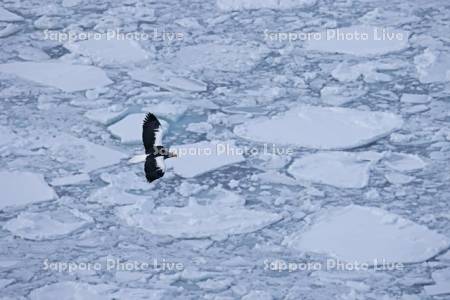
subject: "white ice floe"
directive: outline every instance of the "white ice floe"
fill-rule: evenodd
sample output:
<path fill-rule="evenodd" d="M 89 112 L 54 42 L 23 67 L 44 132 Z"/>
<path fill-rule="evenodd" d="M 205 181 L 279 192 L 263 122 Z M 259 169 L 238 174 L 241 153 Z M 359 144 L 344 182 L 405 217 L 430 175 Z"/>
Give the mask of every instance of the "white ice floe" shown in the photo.
<path fill-rule="evenodd" d="M 174 66 L 181 67 L 191 70 L 196 70 L 211 69 L 215 70 L 237 72 L 248 71 L 254 67 L 268 52 L 268 50 L 265 46 L 249 44 L 243 45 L 228 45 L 212 43 L 208 43 L 206 44 L 202 44 L 184 47 L 180 49 L 174 62 Z"/>
<path fill-rule="evenodd" d="M 430 102 L 431 98 L 429 95 L 423 94 L 410 94 L 406 93 L 401 96 L 400 101 L 404 103 L 413 104 L 422 104 Z"/>
<path fill-rule="evenodd" d="M 322 88 L 320 92 L 321 94 L 321 98 L 322 102 L 331 105 L 335 106 L 339 106 L 357 99 L 361 97 L 367 93 L 367 91 L 361 87 L 353 87 L 349 88 L 341 85 L 329 85 Z"/>
<path fill-rule="evenodd" d="M 14 63 L 0 64 L 0 72 L 16 75 L 17 76 L 41 84 L 55 87 L 67 92 L 73 92 L 105 86 L 112 83 L 103 70 L 93 66 L 69 64 L 65 63 L 51 62 L 40 63 L 36 62 L 18 62 Z"/>
<path fill-rule="evenodd" d="M 242 154 L 232 141 L 204 141 L 199 143 L 171 146 L 169 150 L 178 153 L 178 157 L 166 160 L 166 167 L 173 168 L 174 172 L 178 175 L 185 178 L 191 178 L 215 170 L 224 166 L 241 162 L 245 160 Z"/>
<path fill-rule="evenodd" d="M 350 82 L 355 81 L 361 77 L 362 77 L 364 81 L 369 83 L 378 82 L 387 82 L 392 80 L 391 76 L 381 71 L 390 71 L 398 69 L 402 66 L 400 63 L 394 62 L 376 62 L 371 61 L 367 62 L 354 64 L 345 62 L 339 64 L 331 71 L 331 75 L 336 79 L 341 82 Z"/>
<path fill-rule="evenodd" d="M 423 54 L 418 55 L 414 59 L 416 66 L 417 74 L 418 78 L 421 83 L 425 83 L 442 82 L 450 81 L 450 54 L 429 49 L 426 49 Z"/>
<path fill-rule="evenodd" d="M 412 176 L 406 175 L 401 173 L 393 172 L 389 172 L 385 174 L 385 177 L 389 183 L 396 185 L 400 185 L 407 184 L 414 180 L 415 178 Z"/>
<path fill-rule="evenodd" d="M 213 128 L 213 127 L 210 123 L 206 122 L 200 122 L 196 123 L 191 123 L 186 126 L 186 130 L 191 132 L 200 133 L 206 133 L 210 132 Z"/>
<path fill-rule="evenodd" d="M 24 18 L 7 10 L 2 7 L 0 7 L 0 21 L 7 22 L 11 22 L 22 21 L 23 19 Z"/>
<path fill-rule="evenodd" d="M 261 9 L 263 8 L 279 10 L 290 9 L 308 8 L 315 5 L 317 2 L 317 0 L 217 0 L 217 5 L 220 10 L 227 11 L 248 10 Z"/>
<path fill-rule="evenodd" d="M 6 222 L 3 228 L 9 231 L 16 236 L 28 239 L 37 240 L 54 239 L 68 234 L 94 221 L 90 216 L 77 210 L 70 210 L 64 209 L 64 210 L 36 213 L 22 212 L 15 218 Z"/>
<path fill-rule="evenodd" d="M 216 189 L 209 195 L 204 198 L 199 197 L 198 201 L 204 200 L 204 205 L 201 205 L 191 199 L 189 205 L 184 207 L 160 207 L 153 209 L 151 205 L 148 205 L 144 202 L 133 205 L 118 208 L 118 215 L 130 226 L 135 226 L 157 235 L 169 235 L 176 238 L 194 238 L 223 237 L 229 235 L 248 233 L 259 230 L 281 219 L 280 215 L 267 212 L 248 209 L 243 205 L 244 201 L 239 195 L 220 189 Z"/>
<path fill-rule="evenodd" d="M 388 28 L 360 25 L 345 28 L 329 29 L 324 32 L 315 34 L 321 37 L 308 39 L 305 46 L 307 50 L 313 50 L 322 52 L 341 53 L 349 54 L 359 56 L 375 56 L 398 51 L 405 49 L 408 45 L 408 41 L 409 33 L 405 31 L 392 28 Z"/>
<path fill-rule="evenodd" d="M 8 127 L 4 126 L 0 126 L 0 147 L 6 145 L 7 145 L 12 142 L 16 139 L 16 136 Z"/>
<path fill-rule="evenodd" d="M 0 38 L 4 38 L 12 35 L 20 31 L 22 27 L 18 25 L 14 24 L 7 24 L 6 27 L 2 28 L 0 31 Z"/>
<path fill-rule="evenodd" d="M 433 272 L 431 276 L 434 281 L 435 285 L 430 285 L 424 286 L 425 291 L 428 295 L 432 296 L 445 295 L 450 295 L 450 268 L 446 268 L 438 270 L 437 270 Z"/>
<path fill-rule="evenodd" d="M 51 200 L 56 198 L 56 195 L 52 188 L 46 182 L 43 175 L 35 173 L 14 171 L 10 172 L 6 171 L 0 171 L 0 209 L 10 206 L 17 206 L 24 205 L 36 202 Z"/>
<path fill-rule="evenodd" d="M 121 288 L 113 285 L 105 284 L 93 284 L 76 281 L 63 281 L 43 286 L 32 291 L 29 296 L 31 300 L 39 300 L 56 299 L 60 300 L 89 299 L 107 300 L 118 299 L 155 300 L 159 300 L 163 298 L 164 292 L 165 291 L 153 289 Z"/>
<path fill-rule="evenodd" d="M 108 129 L 112 134 L 120 139 L 122 143 L 132 144 L 135 143 L 140 143 L 142 140 L 142 125 L 145 118 L 146 114 L 142 113 L 138 113 L 136 114 L 131 114 L 127 116 L 121 120 L 108 127 Z"/>
<path fill-rule="evenodd" d="M 201 81 L 193 79 L 181 77 L 180 76 L 163 74 L 163 71 L 159 70 L 135 70 L 128 73 L 133 79 L 144 82 L 159 86 L 165 89 L 172 90 L 177 90 L 191 92 L 202 92 L 207 90 L 207 84 Z"/>
<path fill-rule="evenodd" d="M 386 263 L 415 263 L 427 260 L 449 246 L 450 242 L 448 238 L 430 230 L 426 227 L 415 223 L 400 216 L 378 208 L 352 205 L 346 207 L 332 208 L 320 213 L 309 227 L 302 232 L 295 233 L 284 240 L 284 244 L 301 251 L 323 253 L 347 262 L 365 263 L 371 265 Z"/>
<path fill-rule="evenodd" d="M 423 159 L 416 155 L 403 153 L 398 153 L 395 152 L 391 153 L 387 153 L 383 159 L 383 162 L 390 168 L 399 172 L 410 171 L 418 170 L 424 168 L 426 164 Z"/>
<path fill-rule="evenodd" d="M 342 188 L 362 188 L 368 185 L 370 174 L 370 169 L 374 162 L 381 158 L 381 155 L 376 153 L 360 152 L 353 153 L 347 152 L 324 152 L 306 155 L 294 161 L 287 171 L 297 179 L 330 185 Z M 371 158 L 369 154 L 373 154 Z"/>
<path fill-rule="evenodd" d="M 74 164 L 78 166 L 77 171 L 87 173 L 97 169 L 112 165 L 127 157 L 124 153 L 118 151 L 101 145 L 95 144 L 86 140 L 76 138 L 66 134 L 63 134 L 40 139 L 47 146 L 49 145 L 53 157 L 59 162 L 69 164 Z"/>
<path fill-rule="evenodd" d="M 146 51 L 142 49 L 138 43 L 129 39 L 120 39 L 104 35 L 100 38 L 90 39 L 81 41 L 66 43 L 65 47 L 74 53 L 89 57 L 95 62 L 102 64 L 127 64 L 139 62 L 149 59 Z"/>
<path fill-rule="evenodd" d="M 118 120 L 124 116 L 125 116 L 127 110 L 121 107 L 117 106 L 108 106 L 110 107 L 90 110 L 85 113 L 85 116 L 90 119 L 94 121 L 98 122 L 102 124 L 108 125 Z"/>
<path fill-rule="evenodd" d="M 334 107 L 300 106 L 270 119 L 266 118 L 251 119 L 244 124 L 235 127 L 234 133 L 243 138 L 259 142 L 263 142 L 318 149 L 348 149 L 368 144 L 388 135 L 393 131 L 401 127 L 403 122 L 400 117 L 392 113 L 373 111 L 363 111 L 353 109 Z"/>
<path fill-rule="evenodd" d="M 89 175 L 85 173 L 81 173 L 81 174 L 72 175 L 61 177 L 54 179 L 51 183 L 52 186 L 59 186 L 74 185 L 78 185 L 83 184 L 91 180 Z"/>
<path fill-rule="evenodd" d="M 178 120 L 178 119 L 184 115 L 188 108 L 186 104 L 179 103 L 173 102 L 159 102 L 157 103 L 151 104 L 151 106 L 145 107 L 142 108 L 142 112 L 146 113 L 151 112 L 159 117 L 164 118 L 168 120 L 173 122 Z"/>

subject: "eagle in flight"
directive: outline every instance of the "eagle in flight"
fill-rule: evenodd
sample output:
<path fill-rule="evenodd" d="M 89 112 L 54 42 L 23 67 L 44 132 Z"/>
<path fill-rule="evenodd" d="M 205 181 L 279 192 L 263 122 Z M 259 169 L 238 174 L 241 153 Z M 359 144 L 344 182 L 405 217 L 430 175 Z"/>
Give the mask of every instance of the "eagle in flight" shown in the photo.
<path fill-rule="evenodd" d="M 145 154 L 136 156 L 131 159 L 129 163 L 136 163 L 145 161 L 145 175 L 148 182 L 151 182 L 164 176 L 165 168 L 164 159 L 178 156 L 176 154 L 168 151 L 162 144 L 162 135 L 163 131 L 160 123 L 154 114 L 148 113 L 144 119 L 143 126 L 142 138 L 145 150 Z"/>

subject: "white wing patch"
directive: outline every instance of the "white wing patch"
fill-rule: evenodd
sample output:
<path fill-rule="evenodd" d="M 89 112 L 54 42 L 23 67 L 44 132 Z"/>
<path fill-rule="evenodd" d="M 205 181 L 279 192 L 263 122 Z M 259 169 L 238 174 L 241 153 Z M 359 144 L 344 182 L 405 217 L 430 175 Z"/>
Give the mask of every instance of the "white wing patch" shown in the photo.
<path fill-rule="evenodd" d="M 161 127 L 161 125 L 155 132 L 155 144 L 153 145 L 158 146 L 162 146 L 162 143 L 163 131 Z"/>
<path fill-rule="evenodd" d="M 159 167 L 164 173 L 165 171 L 165 167 L 164 158 L 163 156 L 159 156 L 155 158 L 158 169 Z"/>

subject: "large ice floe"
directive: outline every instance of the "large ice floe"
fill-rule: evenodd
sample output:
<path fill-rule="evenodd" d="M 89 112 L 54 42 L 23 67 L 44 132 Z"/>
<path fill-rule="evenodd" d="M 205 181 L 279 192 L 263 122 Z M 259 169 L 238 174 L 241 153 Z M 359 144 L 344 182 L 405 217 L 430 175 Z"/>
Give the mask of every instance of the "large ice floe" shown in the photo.
<path fill-rule="evenodd" d="M 38 213 L 22 212 L 15 218 L 6 222 L 3 228 L 9 231 L 13 234 L 28 239 L 36 240 L 53 239 L 58 238 L 68 234 L 88 224 L 93 222 L 93 219 L 88 215 L 76 210 L 61 209 L 56 211 L 47 211 Z"/>
<path fill-rule="evenodd" d="M 318 149 L 349 149 L 368 144 L 388 135 L 393 131 L 400 128 L 403 123 L 402 118 L 392 113 L 372 111 L 363 111 L 353 109 L 334 107 L 300 106 L 273 118 L 262 118 L 252 119 L 245 123 L 234 128 L 234 133 L 243 138 L 259 142 L 271 143 Z"/>
<path fill-rule="evenodd" d="M 194 201 L 193 197 L 186 207 L 160 207 L 154 208 L 146 202 L 141 202 L 137 204 L 118 208 L 118 215 L 130 226 L 135 226 L 157 235 L 169 235 L 176 238 L 195 238 L 222 237 L 230 235 L 254 232 L 279 220 L 283 217 L 277 214 L 245 208 L 245 200 L 238 195 L 220 188 L 216 188 L 203 197 L 199 196 Z"/>
<path fill-rule="evenodd" d="M 24 205 L 36 202 L 52 200 L 56 198 L 56 194 L 50 186 L 46 182 L 43 175 L 35 173 L 14 171 L 10 172 L 6 171 L 2 171 L 0 174 L 0 209 L 10 206 L 17 206 Z"/>
<path fill-rule="evenodd" d="M 183 67 L 189 70 L 195 70 L 210 69 L 224 71 L 234 71 L 236 72 L 247 71 L 251 69 L 268 53 L 268 49 L 262 45 L 254 45 L 250 44 L 242 45 L 227 45 L 216 43 L 206 43 L 208 44 L 203 44 L 188 46 L 180 49 L 174 62 L 174 66 Z"/>
<path fill-rule="evenodd" d="M 105 284 L 93 284 L 76 281 L 63 281 L 44 286 L 33 290 L 29 296 L 31 300 L 40 300 L 55 299 L 62 300 L 85 299 L 109 300 L 118 299 L 155 300 L 163 299 L 164 292 L 161 290 L 153 289 L 121 288 L 113 285 Z"/>
<path fill-rule="evenodd" d="M 323 52 L 340 53 L 349 54 L 357 56 L 374 56 L 402 50 L 408 46 L 408 41 L 409 33 L 405 31 L 391 28 L 387 28 L 362 25 L 333 29 L 329 29 L 320 33 L 316 33 L 317 37 L 308 39 L 305 46 L 307 50 L 313 50 Z"/>
<path fill-rule="evenodd" d="M 128 73 L 134 79 L 143 82 L 149 83 L 160 87 L 169 90 L 181 91 L 194 92 L 202 92 L 207 90 L 207 85 L 203 82 L 196 80 L 179 76 L 167 74 L 163 74 L 164 70 L 158 70 L 135 70 Z"/>
<path fill-rule="evenodd" d="M 346 152 L 324 152 L 306 155 L 294 161 L 290 166 L 288 170 L 295 178 L 308 181 L 330 185 L 343 188 L 362 188 L 368 185 L 371 165 L 382 157 L 380 154 L 372 152 L 358 152 L 354 153 Z"/>
<path fill-rule="evenodd" d="M 300 251 L 322 253 L 346 262 L 354 262 L 375 265 L 379 262 L 412 263 L 422 262 L 436 255 L 441 251 L 449 246 L 450 240 L 446 237 L 430 230 L 426 227 L 415 223 L 402 217 L 379 208 L 351 205 L 346 207 L 332 208 L 320 213 L 309 227 L 302 232 L 295 233 L 284 240 L 284 244 Z"/>
<path fill-rule="evenodd" d="M 96 88 L 108 85 L 112 83 L 103 70 L 93 66 L 69 64 L 70 63 L 52 62 L 16 62 L 14 63 L 0 64 L 0 72 L 12 74 L 27 80 L 33 81 L 37 83 L 58 88 L 67 92 L 72 92 Z"/>
<path fill-rule="evenodd" d="M 217 5 L 219 9 L 225 11 L 248 10 L 259 9 L 263 8 L 274 9 L 289 9 L 308 8 L 316 4 L 318 0 L 267 0 L 263 1 L 257 0 L 217 0 Z"/>
<path fill-rule="evenodd" d="M 144 61 L 148 58 L 147 52 L 141 48 L 138 42 L 127 39 L 122 39 L 105 35 L 100 38 L 95 38 L 81 41 L 66 43 L 65 47 L 75 53 L 89 57 L 94 61 L 101 64 L 126 64 Z"/>
<path fill-rule="evenodd" d="M 237 148 L 232 141 L 205 141 L 192 144 L 177 145 L 170 147 L 170 151 L 175 151 L 178 155 L 178 157 L 166 161 L 166 167 L 173 168 L 174 172 L 178 175 L 185 178 L 191 178 L 215 170 L 224 166 L 241 162 L 245 160 L 240 149 Z"/>
<path fill-rule="evenodd" d="M 122 143 L 140 143 L 142 140 L 142 133 L 140 129 L 145 118 L 146 114 L 142 113 L 138 113 L 136 114 L 131 114 L 126 116 L 126 117 L 114 124 L 109 126 L 108 129 L 112 134 L 120 139 Z"/>

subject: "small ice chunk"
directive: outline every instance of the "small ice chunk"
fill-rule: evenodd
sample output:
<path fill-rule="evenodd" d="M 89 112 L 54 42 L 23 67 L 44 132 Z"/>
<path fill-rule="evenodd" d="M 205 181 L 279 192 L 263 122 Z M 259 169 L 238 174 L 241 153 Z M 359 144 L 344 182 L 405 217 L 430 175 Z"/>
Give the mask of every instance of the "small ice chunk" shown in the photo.
<path fill-rule="evenodd" d="M 388 167 L 392 169 L 400 172 L 417 170 L 424 168 L 426 164 L 423 159 L 416 155 L 403 153 L 387 153 L 384 158 L 383 161 Z"/>
<path fill-rule="evenodd" d="M 149 59 L 146 51 L 142 49 L 138 43 L 129 39 L 121 39 L 102 35 L 101 38 L 90 39 L 81 41 L 66 43 L 65 47 L 74 53 L 80 54 L 89 57 L 94 61 L 101 64 L 127 64 L 139 62 Z"/>
<path fill-rule="evenodd" d="M 102 124 L 108 125 L 118 120 L 125 115 L 125 114 L 127 110 L 120 107 L 115 107 L 114 105 L 113 107 L 101 108 L 87 111 L 85 114 L 86 117 L 94 121 L 98 122 Z"/>
<path fill-rule="evenodd" d="M 338 152 L 325 152 L 306 155 L 294 161 L 288 170 L 295 178 L 334 186 L 342 188 L 364 188 L 369 183 L 370 169 L 376 159 L 372 160 L 368 160 L 362 153 Z M 377 158 L 381 158 L 380 154 Z"/>
<path fill-rule="evenodd" d="M 332 208 L 320 213 L 311 226 L 303 232 L 295 233 L 285 239 L 283 243 L 288 246 L 302 251 L 324 253 L 346 262 L 366 263 L 370 265 L 377 265 L 383 263 L 415 263 L 427 260 L 449 246 L 450 242 L 448 238 L 430 230 L 426 227 L 413 222 L 379 208 L 351 205 L 346 207 Z"/>
<path fill-rule="evenodd" d="M 28 239 L 37 240 L 54 239 L 71 233 L 72 232 L 93 221 L 91 217 L 77 210 L 61 210 L 54 212 L 49 212 L 33 213 L 25 212 L 21 213 L 15 218 L 6 222 L 3 228 L 9 231 L 16 236 Z"/>
<path fill-rule="evenodd" d="M 430 102 L 431 98 L 429 95 L 423 94 L 410 94 L 406 93 L 402 95 L 400 101 L 404 103 L 413 104 L 422 104 Z"/>
<path fill-rule="evenodd" d="M 190 123 L 186 128 L 187 131 L 198 133 L 206 133 L 210 132 L 213 128 L 213 126 L 207 122 L 200 122 L 196 123 Z"/>
<path fill-rule="evenodd" d="M 71 175 L 54 179 L 51 183 L 52 186 L 58 186 L 75 185 L 79 185 L 87 182 L 91 180 L 89 175 L 85 173 L 80 173 L 82 174 Z"/>
<path fill-rule="evenodd" d="M 0 7 L 0 21 L 7 22 L 12 22 L 23 21 L 23 17 L 22 17 L 7 10 L 2 7 Z"/>
<path fill-rule="evenodd" d="M 434 285 L 430 285 L 424 286 L 425 292 L 429 295 L 431 296 L 446 295 L 450 294 L 450 268 L 446 268 L 438 270 L 437 270 L 433 272 L 431 276 L 435 283 Z"/>
<path fill-rule="evenodd" d="M 52 200 L 56 198 L 56 194 L 51 187 L 49 187 L 42 174 L 27 172 L 11 171 L 13 172 L 4 171 L 0 171 L 0 209 L 10 206 L 17 206 L 24 205 L 36 202 Z"/>
<path fill-rule="evenodd" d="M 427 111 L 431 108 L 426 105 L 416 105 L 412 106 L 405 108 L 402 109 L 403 112 L 409 115 L 415 114 Z"/>
<path fill-rule="evenodd" d="M 421 54 L 415 57 L 414 60 L 416 67 L 418 78 L 421 83 L 425 83 L 442 82 L 450 81 L 450 55 L 446 53 L 442 52 L 435 51 L 428 48 Z"/>
<path fill-rule="evenodd" d="M 122 143 L 132 144 L 137 143 L 142 143 L 142 123 L 145 118 L 146 114 L 142 113 L 138 113 L 136 114 L 131 114 L 127 116 L 118 122 L 108 127 L 108 129 L 112 134 L 120 139 Z"/>
<path fill-rule="evenodd" d="M 239 163 L 245 160 L 241 152 L 234 144 L 234 142 L 226 141 L 204 141 L 199 143 L 179 145 L 170 147 L 170 151 L 176 152 L 178 157 L 166 160 L 166 167 L 173 168 L 174 172 L 178 175 L 185 178 L 192 178 L 217 169 L 227 165 Z"/>
<path fill-rule="evenodd" d="M 340 85 L 330 85 L 322 88 L 320 92 L 321 94 L 321 99 L 324 103 L 335 106 L 340 106 L 347 103 L 357 99 L 361 97 L 368 92 L 362 88 L 354 87 L 350 88 Z"/>
<path fill-rule="evenodd" d="M 334 107 L 302 106 L 292 109 L 281 115 L 270 119 L 266 118 L 251 119 L 247 123 L 235 127 L 234 133 L 239 136 L 254 141 L 296 146 L 317 149 L 349 149 L 368 144 L 388 135 L 393 131 L 401 127 L 403 122 L 401 118 L 395 114 L 375 111 L 362 111 L 353 109 Z"/>
<path fill-rule="evenodd" d="M 55 87 L 67 92 L 73 92 L 105 86 L 112 83 L 103 70 L 92 66 L 68 64 L 67 63 L 45 62 L 18 62 L 14 63 L 0 64 L 0 72 L 16 75 L 22 78 L 42 84 Z"/>
<path fill-rule="evenodd" d="M 217 5 L 220 10 L 225 11 L 251 10 L 264 8 L 277 10 L 296 9 L 308 8 L 314 6 L 317 2 L 317 0 L 217 0 Z"/>
<path fill-rule="evenodd" d="M 396 52 L 405 49 L 408 45 L 408 41 L 409 33 L 405 31 L 392 28 L 385 28 L 372 26 L 358 25 L 344 28 L 330 29 L 320 33 L 320 38 L 308 40 L 305 46 L 307 50 L 311 50 L 323 52 L 341 53 L 359 56 L 374 56 L 381 55 L 392 52 Z"/>
<path fill-rule="evenodd" d="M 202 92 L 207 90 L 207 84 L 201 81 L 193 79 L 176 76 L 164 76 L 161 71 L 143 70 L 135 70 L 128 73 L 133 79 L 144 82 L 156 85 L 169 90 L 178 90 L 192 92 Z"/>
<path fill-rule="evenodd" d="M 248 44 L 244 45 L 228 45 L 212 43 L 208 43 L 206 44 L 187 46 L 180 49 L 174 62 L 174 65 L 188 69 L 193 70 L 213 69 L 214 70 L 236 72 L 248 71 L 254 67 L 263 57 L 269 51 L 265 46 Z"/>
<path fill-rule="evenodd" d="M 396 185 L 400 185 L 407 184 L 414 180 L 415 178 L 411 176 L 395 172 L 390 172 L 385 174 L 385 178 L 387 179 L 389 183 Z"/>
<path fill-rule="evenodd" d="M 118 208 L 118 215 L 130 226 L 135 226 L 157 235 L 169 235 L 176 238 L 204 238 L 228 235 L 248 233 L 259 230 L 281 219 L 280 215 L 267 212 L 248 209 L 244 206 L 241 197 L 230 192 L 222 193 L 218 192 L 209 197 L 209 202 L 205 205 L 200 205 L 194 201 L 190 201 L 189 205 L 184 207 L 159 207 L 155 209 L 146 209 L 143 203 Z"/>

